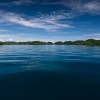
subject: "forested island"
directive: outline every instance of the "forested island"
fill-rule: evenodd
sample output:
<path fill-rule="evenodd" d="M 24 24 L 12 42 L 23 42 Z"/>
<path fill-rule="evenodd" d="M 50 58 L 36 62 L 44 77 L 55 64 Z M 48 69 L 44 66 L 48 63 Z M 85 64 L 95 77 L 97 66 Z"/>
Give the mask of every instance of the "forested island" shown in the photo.
<path fill-rule="evenodd" d="M 100 40 L 90 39 L 86 39 L 88 40 L 84 40 L 70 41 L 66 41 L 64 42 L 60 41 L 54 42 L 56 43 L 50 42 L 37 41 L 33 41 L 19 42 L 11 41 L 1 42 L 0 40 L 0 45 L 100 45 Z"/>

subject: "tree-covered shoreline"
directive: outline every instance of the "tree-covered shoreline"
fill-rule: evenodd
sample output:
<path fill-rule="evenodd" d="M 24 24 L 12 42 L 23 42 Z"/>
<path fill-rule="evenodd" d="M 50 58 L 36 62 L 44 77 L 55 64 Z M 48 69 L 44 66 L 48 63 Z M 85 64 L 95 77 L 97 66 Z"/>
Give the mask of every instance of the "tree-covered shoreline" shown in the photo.
<path fill-rule="evenodd" d="M 1 42 L 0 40 L 0 45 L 100 45 L 100 40 L 90 39 L 86 39 L 88 40 L 84 40 L 70 41 L 66 41 L 64 42 L 60 41 L 54 42 L 56 43 L 50 42 L 37 41 L 33 41 L 19 42 L 11 41 Z"/>

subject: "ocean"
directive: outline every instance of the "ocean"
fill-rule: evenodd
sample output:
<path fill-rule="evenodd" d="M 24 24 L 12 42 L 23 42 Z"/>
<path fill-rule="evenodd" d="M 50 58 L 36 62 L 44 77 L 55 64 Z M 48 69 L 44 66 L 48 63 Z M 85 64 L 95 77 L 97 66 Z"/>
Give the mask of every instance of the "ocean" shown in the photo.
<path fill-rule="evenodd" d="M 3 45 L 1 46 L 0 47 L 0 100 L 100 100 L 100 47 L 98 46 L 68 45 Z"/>

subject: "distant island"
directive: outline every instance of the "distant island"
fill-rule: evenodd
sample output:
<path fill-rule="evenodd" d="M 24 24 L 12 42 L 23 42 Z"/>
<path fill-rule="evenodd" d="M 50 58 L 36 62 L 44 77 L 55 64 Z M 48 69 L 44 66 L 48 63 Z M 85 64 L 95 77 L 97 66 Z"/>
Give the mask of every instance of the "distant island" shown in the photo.
<path fill-rule="evenodd" d="M 4 42 L 0 41 L 0 45 L 100 45 L 100 40 L 90 39 L 86 39 L 88 40 L 84 40 L 70 41 L 66 41 L 64 42 L 60 41 L 54 42 L 56 43 L 50 42 L 36 41 L 30 41 L 22 42 L 8 41 Z"/>

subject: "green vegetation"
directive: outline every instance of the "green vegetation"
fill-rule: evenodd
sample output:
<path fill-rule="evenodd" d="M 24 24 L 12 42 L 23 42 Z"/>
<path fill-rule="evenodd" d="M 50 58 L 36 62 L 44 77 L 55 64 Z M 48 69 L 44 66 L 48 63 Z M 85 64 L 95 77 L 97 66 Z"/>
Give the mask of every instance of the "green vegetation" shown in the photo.
<path fill-rule="evenodd" d="M 4 43 L 0 41 L 0 45 L 3 45 Z"/>
<path fill-rule="evenodd" d="M 54 43 L 54 44 L 59 45 L 100 45 L 100 40 L 90 39 L 86 40 L 82 41 L 84 40 L 71 41 L 67 41 L 63 42 L 59 41 Z"/>
<path fill-rule="evenodd" d="M 52 42 L 47 42 L 46 44 L 50 45 L 54 44 Z"/>
<path fill-rule="evenodd" d="M 63 42 L 59 41 L 57 42 L 56 42 L 53 44 L 60 45 L 65 44 Z"/>
<path fill-rule="evenodd" d="M 3 42 L 4 45 L 46 45 L 47 43 L 46 42 L 38 41 L 33 41 L 21 42 L 17 42 L 11 41 L 9 42 L 8 40 L 7 42 Z"/>
<path fill-rule="evenodd" d="M 51 44 L 58 45 L 100 45 L 100 40 L 90 39 L 86 40 L 82 40 L 72 41 L 67 41 L 63 42 L 59 41 L 54 43 L 50 42 L 36 41 L 32 41 L 20 42 L 8 41 L 4 42 L 0 42 L 0 45 L 53 45 Z"/>

